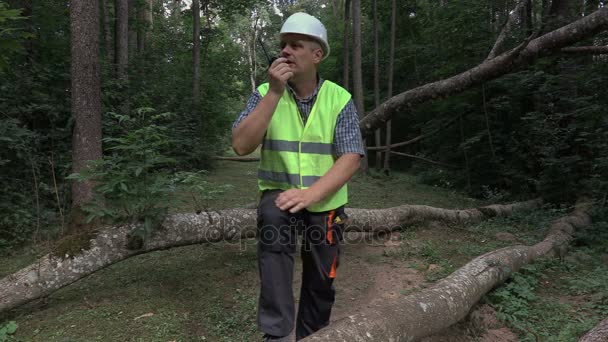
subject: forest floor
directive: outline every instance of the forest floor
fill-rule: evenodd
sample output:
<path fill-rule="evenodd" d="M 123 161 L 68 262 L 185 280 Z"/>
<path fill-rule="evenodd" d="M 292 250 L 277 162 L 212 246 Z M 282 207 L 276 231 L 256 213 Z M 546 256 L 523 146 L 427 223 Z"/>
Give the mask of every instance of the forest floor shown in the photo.
<path fill-rule="evenodd" d="M 140 255 L 111 266 L 39 300 L 0 316 L 0 340 L 21 341 L 261 341 L 261 334 L 256 329 L 256 305 L 259 285 L 255 241 L 246 240 L 238 243 L 217 243 L 182 247 Z M 400 232 L 382 236 L 372 236 L 355 233 L 347 234 L 335 284 L 337 295 L 332 321 L 353 313 L 374 301 L 390 301 L 430 285 L 482 253 L 508 245 L 534 243 L 544 236 L 551 220 L 568 212 L 568 208 L 546 206 L 539 210 L 467 226 L 447 226 L 435 223 L 406 227 Z M 502 286 L 483 298 L 477 310 L 462 322 L 425 341 L 572 341 L 608 314 L 608 225 L 605 217 L 578 234 L 573 247 L 565 258 L 543 260 L 527 267 Z M 422 204 L 446 208 L 469 208 L 490 203 L 472 199 L 454 191 L 422 184 L 413 175 L 396 173 L 390 177 L 356 176 L 350 184 L 350 207 L 383 208 L 406 204 Z M 213 185 L 232 184 L 230 188 L 208 203 L 211 209 L 238 207 L 256 201 L 256 163 L 222 162 L 207 178 Z M 0 278 L 32 262 L 46 251 L 43 245 L 24 248 L 0 259 Z M 298 298 L 301 267 L 298 257 L 294 280 L 294 295 Z M 1 332 L 9 323 L 17 325 L 17 331 L 9 336 Z M 192 211 L 187 206 L 176 211 Z"/>

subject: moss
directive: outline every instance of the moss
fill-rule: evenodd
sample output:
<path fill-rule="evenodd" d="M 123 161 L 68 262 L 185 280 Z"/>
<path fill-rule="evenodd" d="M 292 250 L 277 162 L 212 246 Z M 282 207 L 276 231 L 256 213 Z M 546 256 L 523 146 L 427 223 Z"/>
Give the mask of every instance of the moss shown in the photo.
<path fill-rule="evenodd" d="M 91 239 L 95 238 L 96 233 L 91 230 L 86 230 L 81 232 L 73 233 L 58 240 L 55 246 L 52 251 L 52 255 L 63 258 L 67 256 L 71 258 L 90 248 L 91 244 Z"/>

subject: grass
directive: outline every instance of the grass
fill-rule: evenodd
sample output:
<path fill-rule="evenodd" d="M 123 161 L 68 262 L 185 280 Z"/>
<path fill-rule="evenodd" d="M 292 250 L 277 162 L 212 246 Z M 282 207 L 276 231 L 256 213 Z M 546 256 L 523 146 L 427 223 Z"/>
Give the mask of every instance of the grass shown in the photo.
<path fill-rule="evenodd" d="M 574 248 L 564 259 L 549 258 L 527 266 L 504 285 L 487 296 L 485 300 L 495 307 L 501 320 L 518 333 L 522 341 L 573 341 L 608 315 L 608 225 L 602 215 L 596 215 L 596 224 L 575 233 Z"/>
<path fill-rule="evenodd" d="M 42 299 L 0 316 L 0 330 L 11 320 L 18 325 L 16 332 L 4 338 L 10 341 L 257 341 L 261 335 L 256 328 L 256 307 L 258 291 L 257 257 L 250 241 L 246 249 L 238 244 L 220 243 L 190 246 L 149 253 L 131 258 L 99 271 Z M 495 240 L 496 232 L 510 232 L 526 243 L 536 241 L 543 236 L 550 220 L 563 214 L 565 209 L 546 207 L 541 210 L 483 222 L 476 225 L 464 227 L 423 226 L 407 227 L 401 234 L 402 244 L 400 248 L 384 255 L 373 254 L 362 256 L 361 260 L 369 264 L 390 262 L 393 257 L 408 261 L 411 266 L 425 272 L 427 284 L 437 281 L 477 255 L 513 243 Z M 349 185 L 351 207 L 382 208 L 408 204 L 422 204 L 447 208 L 467 208 L 486 204 L 456 192 L 418 183 L 415 176 L 395 172 L 391 177 L 356 175 Z M 574 264 L 567 267 L 561 264 L 540 268 L 534 275 L 542 285 L 542 274 L 558 277 L 560 281 L 550 290 L 537 285 L 529 291 L 545 291 L 535 295 L 539 298 L 558 298 L 560 294 L 589 298 L 593 304 L 576 306 L 569 302 L 559 303 L 552 302 L 543 307 L 528 308 L 528 317 L 543 310 L 584 310 L 589 314 L 582 321 L 574 319 L 570 330 L 575 334 L 594 323 L 600 312 L 606 314 L 606 268 L 597 262 L 587 268 Z M 217 186 L 228 184 L 233 185 L 206 205 L 213 210 L 239 207 L 257 200 L 256 163 L 218 162 L 218 168 L 208 175 L 207 182 Z M 29 264 L 46 251 L 45 246 L 35 246 L 12 252 L 10 256 L 0 257 L 0 278 Z M 586 246 L 598 238 L 581 236 L 577 241 Z M 364 291 L 372 284 L 366 282 L 353 286 L 355 290 Z M 595 261 L 599 252 L 592 248 L 593 252 L 583 251 Z M 185 205 L 174 211 L 191 212 L 193 206 Z M 535 327 L 546 323 L 529 319 Z M 517 331 L 524 336 L 529 326 Z M 525 305 L 535 305 L 535 301 L 528 301 Z M 545 334 L 541 331 L 532 330 L 537 334 Z"/>

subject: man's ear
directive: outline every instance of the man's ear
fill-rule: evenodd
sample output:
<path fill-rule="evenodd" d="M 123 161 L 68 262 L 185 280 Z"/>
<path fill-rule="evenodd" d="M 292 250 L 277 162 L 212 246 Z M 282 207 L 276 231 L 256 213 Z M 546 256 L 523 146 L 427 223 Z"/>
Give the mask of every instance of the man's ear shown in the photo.
<path fill-rule="evenodd" d="M 324 52 L 323 54 L 323 50 L 320 48 L 316 48 L 313 53 L 314 57 L 314 63 L 316 64 L 320 63 L 323 58 Z"/>

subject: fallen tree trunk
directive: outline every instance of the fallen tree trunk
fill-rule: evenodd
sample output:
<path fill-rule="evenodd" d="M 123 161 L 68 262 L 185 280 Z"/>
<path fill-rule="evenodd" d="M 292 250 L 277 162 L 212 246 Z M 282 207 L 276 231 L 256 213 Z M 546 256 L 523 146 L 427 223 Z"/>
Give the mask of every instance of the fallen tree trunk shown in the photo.
<path fill-rule="evenodd" d="M 608 317 L 600 322 L 593 329 L 588 332 L 577 341 L 579 342 L 603 342 L 608 341 Z"/>
<path fill-rule="evenodd" d="M 512 246 L 490 252 L 476 258 L 436 284 L 417 293 L 389 302 L 372 303 L 367 308 L 336 322 L 308 337 L 305 341 L 415 341 L 440 331 L 465 318 L 472 306 L 480 300 L 482 296 L 507 279 L 520 268 L 538 258 L 553 252 L 563 256 L 575 229 L 588 225 L 591 221 L 588 212 L 591 206 L 586 203 L 579 203 L 570 215 L 554 220 L 545 239 L 533 246 Z"/>
<path fill-rule="evenodd" d="M 158 250 L 181 246 L 226 240 L 231 241 L 256 237 L 256 211 L 249 209 L 233 209 L 228 210 L 205 212 L 198 214 L 178 214 L 170 216 L 164 221 L 162 227 L 143 243 L 138 250 L 128 249 L 130 233 L 138 227 L 134 225 L 124 225 L 104 228 L 91 240 L 88 248 L 75 255 L 63 255 L 59 257 L 51 254 L 44 256 L 34 263 L 0 280 L 0 312 L 11 309 L 35 299 L 45 296 L 82 278 L 115 263 L 136 255 Z M 372 232 L 383 232 L 418 222 L 431 221 L 442 221 L 454 224 L 464 224 L 477 222 L 489 217 L 509 215 L 515 211 L 535 209 L 542 203 L 540 199 L 506 205 L 494 205 L 478 208 L 459 210 L 443 209 L 420 205 L 405 205 L 384 209 L 346 209 L 348 217 L 345 231 Z"/>
<path fill-rule="evenodd" d="M 538 58 L 559 52 L 563 48 L 603 30 L 608 26 L 608 8 L 601 8 L 593 13 L 567 25 L 532 40 L 523 48 L 516 48 L 501 54 L 455 76 L 434 82 L 403 92 L 392 97 L 370 112 L 362 119 L 360 124 L 362 133 L 365 136 L 380 127 L 396 113 L 409 112 L 413 106 L 428 101 L 461 92 L 472 87 L 497 78 L 508 73 L 515 68 L 530 64 Z"/>

